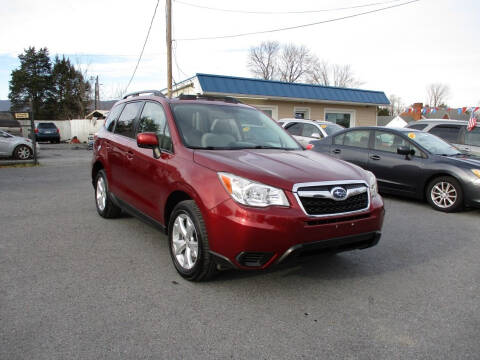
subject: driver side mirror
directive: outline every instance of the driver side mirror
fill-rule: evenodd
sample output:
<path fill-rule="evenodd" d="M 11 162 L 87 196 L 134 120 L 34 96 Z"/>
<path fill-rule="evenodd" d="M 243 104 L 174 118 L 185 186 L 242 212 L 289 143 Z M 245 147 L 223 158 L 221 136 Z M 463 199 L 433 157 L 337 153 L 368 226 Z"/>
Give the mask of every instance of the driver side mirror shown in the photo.
<path fill-rule="evenodd" d="M 311 137 L 317 139 L 321 139 L 321 137 L 319 133 L 313 133 L 312 132 Z"/>
<path fill-rule="evenodd" d="M 159 148 L 159 144 L 157 135 L 154 133 L 140 133 L 138 134 L 137 135 L 137 146 L 140 148 L 152 149 L 154 158 L 158 159 L 161 155 L 161 152 Z"/>
<path fill-rule="evenodd" d="M 408 156 L 411 155 L 413 156 L 415 154 L 415 150 L 413 149 L 411 149 L 407 146 L 401 146 L 397 148 L 397 154 L 402 155 Z"/>

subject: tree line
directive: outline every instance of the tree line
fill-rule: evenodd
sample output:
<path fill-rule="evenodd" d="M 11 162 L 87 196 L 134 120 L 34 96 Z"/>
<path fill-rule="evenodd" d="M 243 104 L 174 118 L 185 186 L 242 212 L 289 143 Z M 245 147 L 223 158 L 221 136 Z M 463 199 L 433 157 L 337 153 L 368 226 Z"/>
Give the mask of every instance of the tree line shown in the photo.
<path fill-rule="evenodd" d="M 52 64 L 47 47 L 36 50 L 34 46 L 29 48 L 19 55 L 20 67 L 12 71 L 9 86 L 9 98 L 11 102 L 11 111 L 24 111 L 33 109 L 35 118 L 40 120 L 49 119 L 71 119 L 85 116 L 89 105 L 91 87 L 85 75 L 74 66 L 68 58 L 55 56 Z"/>
<path fill-rule="evenodd" d="M 250 48 L 248 56 L 247 66 L 253 76 L 267 80 L 276 80 L 288 82 L 300 82 L 327 86 L 346 87 L 357 87 L 363 84 L 355 75 L 350 65 L 331 64 L 326 61 L 321 59 L 313 53 L 304 45 L 286 44 L 282 44 L 277 41 L 265 41 L 256 46 Z"/>

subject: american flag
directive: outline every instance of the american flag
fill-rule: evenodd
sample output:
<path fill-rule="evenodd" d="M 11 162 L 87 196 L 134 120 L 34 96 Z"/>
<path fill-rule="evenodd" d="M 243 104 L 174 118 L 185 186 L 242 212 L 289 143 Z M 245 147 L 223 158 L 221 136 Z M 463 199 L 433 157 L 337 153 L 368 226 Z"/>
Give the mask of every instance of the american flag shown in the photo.
<path fill-rule="evenodd" d="M 471 115 L 467 126 L 467 130 L 469 131 L 473 130 L 473 129 L 477 124 L 477 120 L 475 115 L 475 111 L 478 110 L 478 107 L 474 109 L 472 107 Z"/>

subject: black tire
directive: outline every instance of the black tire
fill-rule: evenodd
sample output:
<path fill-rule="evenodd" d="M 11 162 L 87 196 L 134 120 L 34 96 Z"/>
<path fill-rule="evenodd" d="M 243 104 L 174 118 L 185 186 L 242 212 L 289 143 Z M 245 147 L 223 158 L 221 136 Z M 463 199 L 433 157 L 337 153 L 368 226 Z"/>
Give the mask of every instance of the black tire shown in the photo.
<path fill-rule="evenodd" d="M 190 281 L 204 281 L 209 279 L 217 273 L 217 266 L 212 257 L 209 251 L 208 235 L 206 229 L 204 221 L 199 208 L 193 200 L 186 200 L 177 204 L 172 212 L 168 226 L 168 235 L 169 249 L 173 263 L 177 271 L 181 276 Z M 180 264 L 174 253 L 174 246 L 173 241 L 175 220 L 181 215 L 187 215 L 192 221 L 195 228 L 197 247 L 197 256 L 193 266 L 191 269 L 187 269 Z"/>
<path fill-rule="evenodd" d="M 33 157 L 33 151 L 29 146 L 25 145 L 18 145 L 14 150 L 13 155 L 15 159 L 21 160 L 25 160 L 32 159 Z"/>
<path fill-rule="evenodd" d="M 112 202 L 108 188 L 108 184 L 106 175 L 104 170 L 100 170 L 97 174 L 95 180 L 95 203 L 97 211 L 99 215 L 105 218 L 118 218 L 121 214 L 121 208 Z M 99 204 L 98 198 L 96 193 L 102 190 L 99 189 L 99 181 L 103 181 L 105 194 L 105 204 L 103 210 Z"/>
<path fill-rule="evenodd" d="M 458 211 L 463 208 L 464 200 L 463 190 L 459 182 L 455 178 L 448 176 L 443 176 L 433 179 L 428 186 L 426 192 L 426 197 L 429 204 L 436 210 L 449 213 Z M 442 193 L 445 193 L 445 197 L 442 199 Z"/>

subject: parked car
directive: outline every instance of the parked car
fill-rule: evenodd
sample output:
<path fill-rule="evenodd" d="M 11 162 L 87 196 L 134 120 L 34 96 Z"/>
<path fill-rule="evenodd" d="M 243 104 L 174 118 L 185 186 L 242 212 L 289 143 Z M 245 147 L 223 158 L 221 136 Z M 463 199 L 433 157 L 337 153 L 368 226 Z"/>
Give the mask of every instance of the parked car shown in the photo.
<path fill-rule="evenodd" d="M 127 95 L 112 108 L 105 125 L 98 133 L 94 144 L 92 168 L 92 181 L 95 191 L 95 203 L 99 215 L 106 218 L 116 217 L 124 210 L 164 229 L 168 235 L 169 248 L 173 263 L 180 275 L 190 280 L 205 280 L 219 269 L 230 267 L 240 269 L 263 269 L 281 262 L 294 253 L 324 250 L 339 251 L 368 248 L 375 245 L 380 237 L 384 213 L 382 198 L 377 193 L 376 180 L 372 173 L 350 164 L 310 151 L 305 151 L 292 137 L 261 111 L 230 98 L 199 97 L 191 95 L 169 100 L 156 90 Z"/>
<path fill-rule="evenodd" d="M 292 118 L 288 118 L 279 120 L 278 123 L 288 131 L 301 145 L 305 147 L 310 141 L 320 139 L 326 137 L 344 129 L 344 127 L 334 123 L 328 121 L 310 120 L 296 119 Z"/>
<path fill-rule="evenodd" d="M 10 113 L 6 114 L 0 114 L 0 130 L 6 131 L 7 132 L 12 135 L 17 136 L 22 136 L 23 134 L 22 130 L 22 126 L 19 122 L 19 121 L 13 118 Z"/>
<path fill-rule="evenodd" d="M 345 130 L 321 140 L 311 142 L 314 151 L 329 154 L 336 158 L 348 161 L 374 173 L 378 180 L 379 192 L 384 193 L 389 193 L 422 199 L 426 199 L 434 209 L 446 212 L 450 212 L 458 210 L 465 206 L 480 207 L 480 160 L 462 153 L 455 147 L 434 135 L 417 130 L 405 128 L 400 129 L 377 127 L 358 127 Z"/>
<path fill-rule="evenodd" d="M 467 130 L 468 121 L 462 120 L 428 119 L 430 120 L 421 120 L 410 123 L 406 128 L 422 130 L 433 134 L 453 144 L 463 152 L 480 157 L 480 127 L 476 127 L 470 131 Z"/>
<path fill-rule="evenodd" d="M 12 157 L 16 159 L 23 160 L 33 159 L 33 149 L 32 140 L 24 137 L 15 136 L 5 131 L 0 130 L 0 157 Z M 41 147 L 37 144 L 37 154 L 38 156 Z"/>
<path fill-rule="evenodd" d="M 37 123 L 35 127 L 35 133 L 36 139 L 39 143 L 41 141 L 45 142 L 58 143 L 60 142 L 60 132 L 57 126 L 52 122 L 40 122 L 42 123 Z"/>

